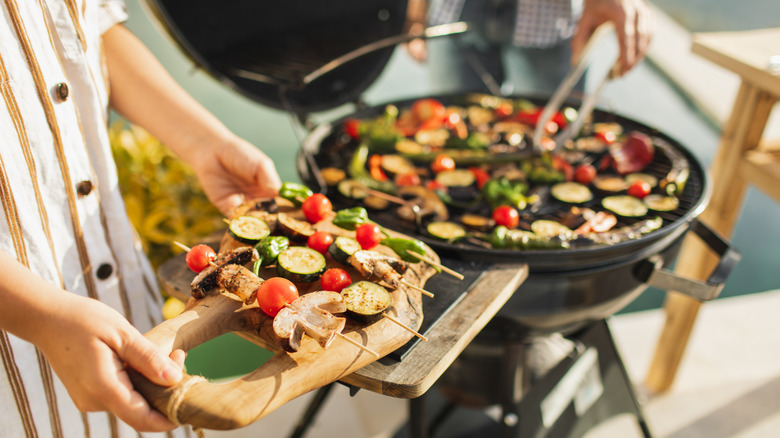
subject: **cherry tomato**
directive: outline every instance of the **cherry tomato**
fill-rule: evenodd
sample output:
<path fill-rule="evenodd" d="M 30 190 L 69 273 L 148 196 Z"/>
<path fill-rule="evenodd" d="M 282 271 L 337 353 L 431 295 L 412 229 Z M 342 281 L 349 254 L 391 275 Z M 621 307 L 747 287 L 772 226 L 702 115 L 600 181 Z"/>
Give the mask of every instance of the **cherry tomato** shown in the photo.
<path fill-rule="evenodd" d="M 596 137 L 606 144 L 609 145 L 613 144 L 617 139 L 617 135 L 612 131 L 599 131 L 594 134 L 595 138 Z"/>
<path fill-rule="evenodd" d="M 419 128 L 424 130 L 435 129 L 439 127 L 443 124 L 446 113 L 446 109 L 442 103 L 434 99 L 428 98 L 416 100 L 412 105 L 411 112 L 420 125 Z"/>
<path fill-rule="evenodd" d="M 275 317 L 278 313 L 285 305 L 295 300 L 299 295 L 297 288 L 292 282 L 282 277 L 273 277 L 268 279 L 258 288 L 256 296 L 260 309 L 270 317 Z"/>
<path fill-rule="evenodd" d="M 631 196 L 642 199 L 649 194 L 651 190 L 651 186 L 647 181 L 641 180 L 636 180 L 627 188 L 627 193 Z"/>
<path fill-rule="evenodd" d="M 507 205 L 503 205 L 495 208 L 492 215 L 496 225 L 502 225 L 508 228 L 514 228 L 518 225 L 519 221 L 519 215 L 518 211 L 514 208 Z"/>
<path fill-rule="evenodd" d="M 346 133 L 353 139 L 359 139 L 360 135 L 359 130 L 360 125 L 360 121 L 356 119 L 347 119 L 344 123 L 343 128 Z"/>
<path fill-rule="evenodd" d="M 186 261 L 187 266 L 194 272 L 199 273 L 208 266 L 210 262 L 216 258 L 216 253 L 212 248 L 204 244 L 198 244 L 193 247 L 187 252 Z"/>
<path fill-rule="evenodd" d="M 324 194 L 316 193 L 307 198 L 302 204 L 301 207 L 303 213 L 309 223 L 315 223 L 327 217 L 332 211 L 332 205 L 329 199 Z"/>
<path fill-rule="evenodd" d="M 406 173 L 404 174 L 400 174 L 396 176 L 395 181 L 396 186 L 415 186 L 420 185 L 421 181 L 420 177 L 415 173 Z"/>
<path fill-rule="evenodd" d="M 313 233 L 307 240 L 307 246 L 323 254 L 325 254 L 328 250 L 329 246 L 333 243 L 334 239 L 332 235 L 325 231 L 320 230 Z"/>
<path fill-rule="evenodd" d="M 563 174 L 566 181 L 572 181 L 574 178 L 574 168 L 566 159 L 559 155 L 553 156 L 553 169 L 560 171 Z"/>
<path fill-rule="evenodd" d="M 378 245 L 380 241 L 384 238 L 384 236 L 379 226 L 373 223 L 365 223 L 360 225 L 356 229 L 356 239 L 362 249 L 371 249 Z"/>
<path fill-rule="evenodd" d="M 588 185 L 592 183 L 596 176 L 597 172 L 596 168 L 591 164 L 581 164 L 576 167 L 574 177 L 575 181 L 581 184 Z"/>
<path fill-rule="evenodd" d="M 479 189 L 483 189 L 482 188 L 491 178 L 490 174 L 486 171 L 480 168 L 476 167 L 470 167 L 469 170 L 471 171 L 475 178 L 476 183 Z"/>
<path fill-rule="evenodd" d="M 438 154 L 431 165 L 431 169 L 436 173 L 441 173 L 439 172 L 454 170 L 456 166 L 453 158 L 446 154 Z"/>
<path fill-rule="evenodd" d="M 513 106 L 511 102 L 506 101 L 501 103 L 495 108 L 494 112 L 496 116 L 503 118 L 509 117 L 513 111 Z"/>
<path fill-rule="evenodd" d="M 439 190 L 446 191 L 447 187 L 441 183 L 435 180 L 429 180 L 426 184 L 426 188 L 429 190 L 434 191 Z"/>
<path fill-rule="evenodd" d="M 341 292 L 341 290 L 352 283 L 349 273 L 343 269 L 337 268 L 331 268 L 324 272 L 320 279 L 321 287 L 322 290 L 327 291 Z"/>

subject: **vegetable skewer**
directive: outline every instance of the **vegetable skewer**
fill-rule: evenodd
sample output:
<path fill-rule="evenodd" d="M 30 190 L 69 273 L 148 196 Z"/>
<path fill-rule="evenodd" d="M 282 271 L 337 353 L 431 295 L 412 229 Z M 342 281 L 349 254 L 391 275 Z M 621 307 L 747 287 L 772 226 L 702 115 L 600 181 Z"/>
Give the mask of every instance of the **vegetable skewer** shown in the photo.
<path fill-rule="evenodd" d="M 425 256 L 420 254 L 413 251 L 407 250 L 406 252 L 410 255 L 419 259 L 420 260 L 425 262 L 440 269 L 445 272 L 460 280 L 464 280 L 464 276 L 456 271 L 452 270 L 452 269 L 437 262 Z"/>
<path fill-rule="evenodd" d="M 422 340 L 427 341 L 427 337 L 416 331 L 394 317 L 390 315 L 383 311 L 382 316 L 384 317 L 400 326 Z"/>

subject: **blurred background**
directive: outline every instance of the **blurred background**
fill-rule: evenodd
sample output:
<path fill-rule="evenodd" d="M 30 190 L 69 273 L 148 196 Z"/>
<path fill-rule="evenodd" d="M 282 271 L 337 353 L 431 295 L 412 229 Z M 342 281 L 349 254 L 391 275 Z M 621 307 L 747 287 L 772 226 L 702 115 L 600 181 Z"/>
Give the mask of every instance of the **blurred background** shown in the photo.
<path fill-rule="evenodd" d="M 718 144 L 721 126 L 728 116 L 738 84 L 737 78 L 690 55 L 690 33 L 750 29 L 780 26 L 780 3 L 775 0 L 750 0 L 738 2 L 727 0 L 654 0 L 652 4 L 659 10 L 656 37 L 650 54 L 644 63 L 626 76 L 609 84 L 603 95 L 602 105 L 666 133 L 684 145 L 708 168 Z M 154 53 L 179 83 L 232 130 L 259 147 L 273 159 L 283 181 L 298 181 L 294 163 L 300 142 L 290 115 L 258 104 L 240 95 L 201 71 L 178 49 L 147 12 L 140 0 L 126 0 L 131 14 L 127 25 Z M 756 293 L 778 288 L 778 262 L 780 258 L 780 228 L 771 226 L 780 216 L 780 207 L 763 194 L 751 188 L 732 240 L 744 257 L 730 277 L 721 297 Z M 403 98 L 440 93 L 425 66 L 411 59 L 403 48 L 399 46 L 379 79 L 366 91 L 364 100 L 370 105 Z M 255 368 L 265 353 L 250 346 L 238 349 L 250 356 L 246 370 L 220 367 L 205 359 L 223 347 L 232 349 L 245 341 L 233 336 L 228 336 L 194 350 L 188 359 L 189 371 L 213 377 L 238 374 Z M 622 313 L 658 308 L 663 305 L 664 291 L 649 289 Z M 336 117 L 332 113 L 313 115 L 315 121 L 326 121 Z M 776 132 L 775 116 L 769 132 Z M 191 217 L 195 210 L 183 214 Z M 186 227 L 197 227 L 194 222 Z M 185 184 L 193 183 L 182 178 Z"/>

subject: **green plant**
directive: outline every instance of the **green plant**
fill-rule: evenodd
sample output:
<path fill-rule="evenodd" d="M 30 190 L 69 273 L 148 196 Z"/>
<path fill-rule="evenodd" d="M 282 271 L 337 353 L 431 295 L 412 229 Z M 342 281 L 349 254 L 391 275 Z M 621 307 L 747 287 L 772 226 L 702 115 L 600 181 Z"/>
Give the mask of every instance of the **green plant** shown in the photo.
<path fill-rule="evenodd" d="M 223 215 L 207 199 L 193 171 L 187 164 L 180 160 L 155 138 L 143 129 L 123 121 L 115 121 L 109 128 L 110 142 L 117 166 L 119 183 L 128 215 L 139 235 L 145 251 L 155 269 L 181 250 L 173 242 L 178 242 L 191 247 L 224 228 Z"/>

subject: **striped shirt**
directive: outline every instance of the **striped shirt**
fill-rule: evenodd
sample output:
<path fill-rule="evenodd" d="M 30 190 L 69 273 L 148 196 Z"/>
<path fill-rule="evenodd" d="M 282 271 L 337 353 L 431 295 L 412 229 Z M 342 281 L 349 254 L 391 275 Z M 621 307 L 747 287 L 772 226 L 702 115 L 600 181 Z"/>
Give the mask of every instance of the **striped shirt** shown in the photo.
<path fill-rule="evenodd" d="M 39 276 L 71 292 L 98 299 L 124 314 L 142 333 L 160 322 L 160 296 L 153 273 L 126 216 L 107 134 L 108 88 L 100 35 L 128 17 L 122 0 L 0 0 L 0 210 L 0 249 L 12 255 Z M 11 437 L 115 437 L 168 436 L 172 434 L 140 434 L 106 412 L 83 414 L 77 410 L 65 389 L 41 354 L 32 345 L 8 333 L 0 332 L 0 354 L 2 361 L 0 376 L 0 435 Z"/>
<path fill-rule="evenodd" d="M 576 25 L 582 13 L 582 0 L 508 0 L 516 2 L 517 11 L 511 38 L 512 44 L 519 47 L 546 48 L 554 46 L 573 36 Z M 466 1 L 481 1 L 487 5 L 491 3 L 484 0 L 432 0 L 428 20 L 430 25 L 442 24 L 462 20 L 468 21 L 469 17 L 461 17 Z M 481 23 L 489 26 L 491 24 Z"/>

